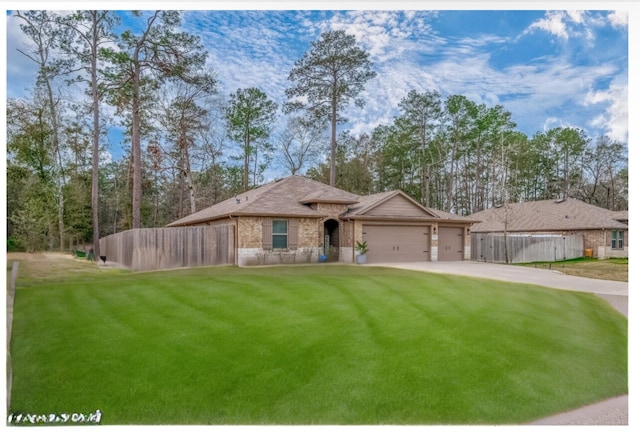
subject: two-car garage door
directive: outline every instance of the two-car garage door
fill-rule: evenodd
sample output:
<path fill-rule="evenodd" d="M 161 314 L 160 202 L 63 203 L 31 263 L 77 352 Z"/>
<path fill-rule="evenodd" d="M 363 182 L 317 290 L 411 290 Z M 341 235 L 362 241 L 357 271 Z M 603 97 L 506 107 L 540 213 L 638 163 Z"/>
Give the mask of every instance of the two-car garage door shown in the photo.
<path fill-rule="evenodd" d="M 368 248 L 367 257 L 367 262 L 373 263 L 390 262 L 406 262 L 429 261 L 429 243 L 430 226 L 406 226 L 384 225 L 363 225 L 363 238 L 367 243 Z"/>
<path fill-rule="evenodd" d="M 418 226 L 408 225 L 380 225 L 364 224 L 363 229 L 363 238 L 368 244 L 367 262 L 371 263 L 394 262 L 411 262 L 430 261 L 430 242 L 431 227 L 427 225 Z M 439 227 L 438 257 L 439 261 L 463 260 L 464 242 L 463 227 Z"/>

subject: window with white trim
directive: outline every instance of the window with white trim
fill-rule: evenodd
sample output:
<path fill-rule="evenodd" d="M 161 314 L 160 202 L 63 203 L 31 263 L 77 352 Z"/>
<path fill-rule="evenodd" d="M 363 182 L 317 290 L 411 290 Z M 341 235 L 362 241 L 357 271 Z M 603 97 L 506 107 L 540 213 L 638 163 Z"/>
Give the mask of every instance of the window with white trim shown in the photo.
<path fill-rule="evenodd" d="M 288 225 L 286 220 L 272 220 L 272 247 L 275 249 L 286 249 L 288 246 Z"/>
<path fill-rule="evenodd" d="M 611 245 L 612 249 L 624 249 L 624 236 L 623 231 L 619 231 L 613 230 L 615 231 L 612 231 L 611 241 Z"/>

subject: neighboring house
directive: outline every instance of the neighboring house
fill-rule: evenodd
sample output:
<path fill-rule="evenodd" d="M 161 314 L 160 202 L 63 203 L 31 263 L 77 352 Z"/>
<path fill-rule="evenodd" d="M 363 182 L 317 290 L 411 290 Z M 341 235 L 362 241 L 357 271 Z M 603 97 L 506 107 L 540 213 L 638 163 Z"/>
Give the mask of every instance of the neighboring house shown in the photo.
<path fill-rule="evenodd" d="M 562 245 L 573 239 L 580 239 L 580 248 L 571 256 L 570 252 L 560 250 L 563 246 L 554 246 L 554 250 L 549 248 L 545 259 L 535 259 L 539 261 L 570 258 L 577 256 L 590 255 L 600 258 L 621 257 L 628 257 L 628 211 L 615 212 L 574 199 L 547 200 L 519 203 L 511 203 L 479 212 L 469 216 L 479 222 L 472 226 L 472 260 L 490 260 L 491 253 L 485 245 L 488 240 L 508 237 L 512 240 L 518 238 L 522 246 L 526 237 L 537 240 L 558 238 L 556 245 Z M 518 262 L 518 247 L 516 241 L 510 252 L 510 261 Z"/>
<path fill-rule="evenodd" d="M 318 262 L 323 255 L 327 261 L 355 262 L 357 241 L 366 241 L 368 246 L 367 263 L 463 260 L 470 258 L 470 230 L 471 220 L 424 207 L 399 190 L 365 196 L 360 196 L 299 176 L 292 176 L 261 186 L 171 223 L 169 227 L 201 225 L 233 225 L 235 229 L 236 265 Z"/>

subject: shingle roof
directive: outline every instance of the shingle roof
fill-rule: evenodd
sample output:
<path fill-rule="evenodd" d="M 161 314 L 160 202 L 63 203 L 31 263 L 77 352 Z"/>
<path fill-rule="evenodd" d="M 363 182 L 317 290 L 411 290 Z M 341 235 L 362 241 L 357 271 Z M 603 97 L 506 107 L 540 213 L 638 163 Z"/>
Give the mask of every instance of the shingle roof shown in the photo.
<path fill-rule="evenodd" d="M 234 216 L 267 216 L 272 215 L 292 217 L 323 217 L 323 215 L 304 204 L 313 202 L 334 203 L 343 203 L 347 204 L 358 202 L 358 196 L 313 180 L 298 176 L 291 176 L 267 184 L 251 190 L 173 222 L 167 226 L 178 226 L 187 225 Z"/>
<path fill-rule="evenodd" d="M 447 212 L 435 209 L 429 208 L 429 210 L 436 214 L 439 218 L 447 220 L 456 221 L 476 223 L 478 221 L 471 216 L 462 216 Z"/>
<path fill-rule="evenodd" d="M 410 209 L 413 215 L 399 214 L 387 214 L 374 216 L 378 218 L 401 220 L 432 220 L 437 219 L 452 220 L 464 222 L 473 222 L 472 220 L 432 209 L 425 208 L 402 192 L 398 190 L 363 196 L 356 195 L 301 176 L 292 176 L 266 184 L 251 190 L 168 224 L 169 227 L 195 224 L 237 216 L 321 217 L 328 216 L 313 209 L 307 204 L 318 203 L 332 203 L 350 205 L 349 210 L 342 216 L 348 218 L 367 218 L 366 213 L 376 207 L 397 196 L 403 197 L 416 206 Z"/>
<path fill-rule="evenodd" d="M 300 199 L 300 202 L 304 204 L 315 203 L 325 203 L 348 204 L 353 204 L 358 202 L 359 196 L 335 188 L 329 189 L 323 188 L 323 189 L 312 192 Z"/>
<path fill-rule="evenodd" d="M 507 220 L 507 231 L 557 231 L 595 229 L 625 229 L 627 225 L 616 220 L 616 212 L 594 206 L 572 198 L 564 200 L 549 200 L 518 203 L 511 203 L 506 206 L 496 207 L 473 214 L 469 217 L 482 222 L 472 225 L 471 232 L 502 232 L 505 228 L 505 213 Z"/>
<path fill-rule="evenodd" d="M 621 222 L 625 222 L 625 224 L 628 220 L 628 210 L 625 210 L 621 211 L 615 211 L 615 219 Z"/>

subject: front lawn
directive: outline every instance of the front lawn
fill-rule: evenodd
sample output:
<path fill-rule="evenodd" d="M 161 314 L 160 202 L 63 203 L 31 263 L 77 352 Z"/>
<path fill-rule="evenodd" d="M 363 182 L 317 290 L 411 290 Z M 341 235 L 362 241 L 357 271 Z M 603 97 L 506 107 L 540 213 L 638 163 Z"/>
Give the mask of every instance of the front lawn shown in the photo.
<path fill-rule="evenodd" d="M 521 423 L 627 392 L 627 319 L 594 295 L 484 280 L 373 267 L 316 265 L 262 268 L 225 267 L 138 274 L 110 273 L 21 286 L 19 277 L 15 301 L 12 344 L 13 386 L 11 413 L 88 413 L 101 410 L 103 424 L 494 424 Z"/>

